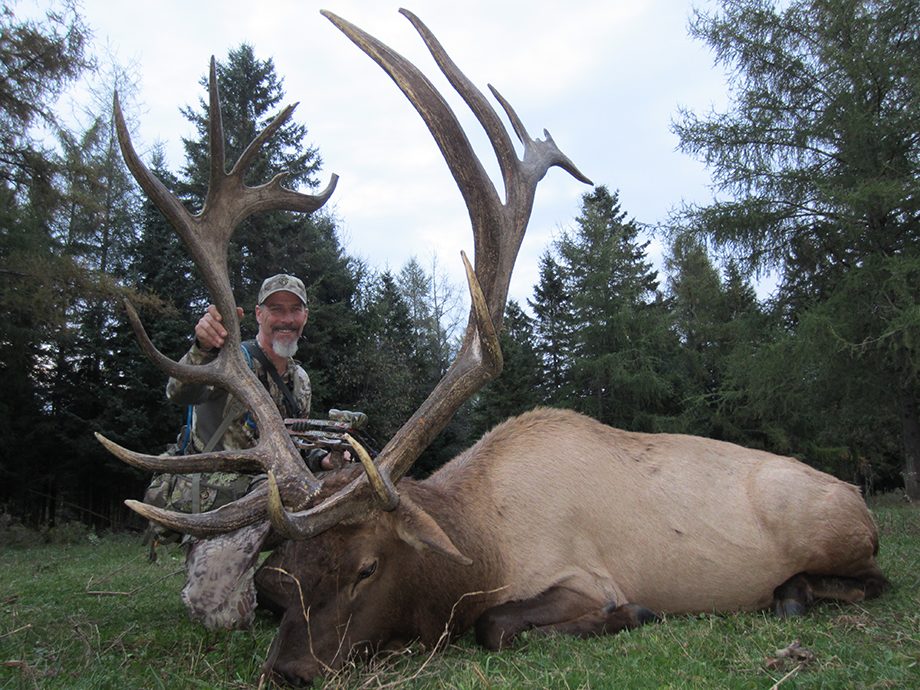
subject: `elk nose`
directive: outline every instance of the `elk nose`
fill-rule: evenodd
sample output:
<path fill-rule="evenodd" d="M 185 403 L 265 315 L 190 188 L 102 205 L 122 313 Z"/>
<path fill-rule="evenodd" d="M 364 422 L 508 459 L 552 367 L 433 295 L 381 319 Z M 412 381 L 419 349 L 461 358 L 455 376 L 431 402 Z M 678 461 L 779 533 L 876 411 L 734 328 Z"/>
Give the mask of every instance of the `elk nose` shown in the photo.
<path fill-rule="evenodd" d="M 283 687 L 304 688 L 308 688 L 314 685 L 315 677 L 305 678 L 292 666 L 281 663 L 276 665 L 267 672 L 273 683 Z"/>

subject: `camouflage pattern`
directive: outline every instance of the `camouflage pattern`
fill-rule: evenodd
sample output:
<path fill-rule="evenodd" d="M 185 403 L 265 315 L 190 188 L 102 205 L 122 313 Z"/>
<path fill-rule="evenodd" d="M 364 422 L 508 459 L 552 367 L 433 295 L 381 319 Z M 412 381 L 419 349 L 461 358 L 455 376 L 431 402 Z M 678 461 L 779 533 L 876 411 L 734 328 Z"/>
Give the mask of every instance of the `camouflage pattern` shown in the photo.
<path fill-rule="evenodd" d="M 167 398 L 175 403 L 195 405 L 191 431 L 192 444 L 197 452 L 206 446 L 214 431 L 226 416 L 233 416 L 233 421 L 220 441 L 214 446 L 214 450 L 247 448 L 252 446 L 257 438 L 257 430 L 252 419 L 237 401 L 220 388 L 198 384 L 189 384 L 170 378 L 166 391 Z M 282 379 L 292 390 L 302 417 L 309 417 L 312 394 L 310 380 L 305 370 L 290 357 L 286 369 L 282 374 Z M 251 364 L 253 370 L 261 380 L 267 381 L 269 393 L 280 411 L 284 409 L 284 394 L 263 369 L 259 361 L 254 359 Z M 213 360 L 217 353 L 204 351 L 196 343 L 180 361 L 192 364 L 204 364 Z"/>
<path fill-rule="evenodd" d="M 231 502 L 247 493 L 253 476 L 236 473 L 224 472 L 197 474 L 199 503 L 197 511 L 202 512 L 216 508 Z M 171 510 L 189 513 L 194 512 L 193 490 L 196 480 L 196 475 L 160 474 L 155 476 L 145 492 L 144 502 Z"/>
<path fill-rule="evenodd" d="M 260 289 L 257 304 L 262 305 L 268 297 L 277 292 L 284 291 L 290 292 L 299 298 L 301 302 L 305 305 L 307 304 L 306 291 L 303 283 L 300 279 L 290 275 L 284 274 L 278 274 L 264 280 Z"/>
<path fill-rule="evenodd" d="M 186 453 L 202 452 L 225 417 L 230 416 L 232 421 L 220 440 L 213 446 L 213 450 L 249 448 L 253 445 L 258 437 L 258 430 L 252 418 L 239 402 L 220 388 L 198 384 L 188 384 L 171 377 L 166 388 L 168 399 L 176 403 L 194 405 L 190 434 L 190 443 Z M 144 501 L 153 505 L 182 512 L 195 512 L 194 488 L 196 481 L 198 486 L 198 511 L 202 512 L 222 506 L 244 495 L 256 476 L 230 472 L 214 472 L 195 475 L 160 474 L 155 477 L 145 493 Z M 291 389 L 303 416 L 309 416 L 312 392 L 309 376 L 292 358 L 288 358 L 287 366 L 281 378 Z M 272 378 L 265 373 L 259 361 L 253 358 L 251 365 L 260 380 L 267 382 L 267 388 L 279 411 L 284 409 L 284 395 Z M 214 359 L 217 353 L 202 350 L 196 342 L 180 362 L 194 364 L 204 364 Z M 153 527 L 161 538 L 167 536 L 162 529 Z M 179 451 L 174 447 L 164 455 L 176 455 Z"/>
<path fill-rule="evenodd" d="M 189 546 L 186 562 L 188 576 L 181 597 L 192 619 L 201 623 L 210 630 L 231 630 L 249 628 L 254 620 L 257 601 L 253 576 L 261 549 L 271 526 L 266 520 L 234 531 L 207 539 L 193 541 Z"/>

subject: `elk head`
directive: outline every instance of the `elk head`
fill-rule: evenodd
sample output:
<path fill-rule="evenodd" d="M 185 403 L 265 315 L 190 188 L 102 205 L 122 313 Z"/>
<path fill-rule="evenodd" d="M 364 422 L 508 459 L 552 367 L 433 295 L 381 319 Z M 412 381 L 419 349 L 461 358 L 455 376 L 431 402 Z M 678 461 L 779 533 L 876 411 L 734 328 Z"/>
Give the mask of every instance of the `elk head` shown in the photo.
<path fill-rule="evenodd" d="M 511 137 L 490 102 L 459 70 L 427 27 L 410 12 L 400 10 L 418 31 L 436 63 L 484 128 L 497 158 L 504 185 L 504 203 L 490 180 L 458 121 L 440 93 L 412 63 L 367 33 L 326 10 L 321 13 L 388 73 L 423 118 L 442 153 L 466 203 L 473 230 L 475 266 L 463 255 L 471 298 L 470 317 L 459 352 L 446 374 L 419 408 L 372 461 L 355 446 L 364 470 L 347 469 L 321 482 L 303 465 L 271 400 L 240 356 L 239 327 L 226 269 L 227 244 L 235 226 L 252 212 L 271 209 L 310 211 L 321 206 L 333 191 L 335 176 L 322 194 L 313 198 L 284 189 L 278 178 L 254 190 L 242 184 L 242 174 L 260 144 L 290 116 L 289 107 L 258 137 L 227 175 L 223 167 L 223 143 L 213 59 L 211 70 L 211 178 L 207 201 L 200 215 L 191 216 L 136 157 L 116 102 L 119 139 L 128 165 L 145 191 L 175 226 L 201 270 L 231 336 L 215 361 L 205 366 L 182 366 L 157 352 L 128 304 L 130 319 L 146 353 L 172 377 L 221 385 L 252 409 L 261 431 L 255 448 L 164 459 L 129 451 L 101 437 L 101 442 L 119 458 L 135 466 L 152 471 L 187 472 L 228 470 L 269 472 L 268 485 L 223 508 L 196 515 L 169 512 L 131 500 L 126 504 L 146 518 L 197 537 L 210 537 L 269 519 L 274 531 L 288 540 L 311 540 L 310 573 L 298 573 L 297 545 L 285 544 L 279 552 L 274 571 L 294 576 L 287 584 L 276 588 L 277 606 L 297 608 L 283 623 L 268 664 L 289 665 L 292 675 L 303 680 L 340 661 L 355 642 L 382 643 L 388 635 L 382 628 L 385 612 L 365 616 L 362 626 L 321 651 L 284 643 L 284 629 L 304 627 L 304 588 L 326 597 L 311 610 L 314 622 L 324 609 L 353 620 L 356 589 L 343 583 L 354 574 L 361 580 L 395 583 L 396 577 L 379 572 L 377 564 L 353 562 L 357 544 L 373 537 L 377 548 L 384 542 L 431 550 L 459 563 L 470 563 L 426 512 L 397 492 L 396 485 L 460 406 L 503 368 L 498 338 L 512 270 L 529 219 L 537 185 L 551 166 L 561 167 L 579 180 L 590 184 L 544 130 L 545 139 L 532 139 L 507 101 L 490 86 L 524 149 L 519 159 Z M 308 639 L 302 629 L 290 639 Z M 337 634 L 330 619 L 328 635 Z"/>

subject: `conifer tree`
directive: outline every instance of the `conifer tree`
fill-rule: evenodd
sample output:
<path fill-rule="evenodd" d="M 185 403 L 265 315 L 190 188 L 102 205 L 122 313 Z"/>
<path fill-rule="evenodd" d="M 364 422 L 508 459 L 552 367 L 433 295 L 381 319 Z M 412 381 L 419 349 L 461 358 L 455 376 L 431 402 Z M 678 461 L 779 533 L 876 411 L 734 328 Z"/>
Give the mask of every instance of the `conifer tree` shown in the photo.
<path fill-rule="evenodd" d="M 570 296 L 569 329 L 571 333 L 572 374 L 566 402 L 603 422 L 632 429 L 655 430 L 667 426 L 674 411 L 674 373 L 667 364 L 676 347 L 676 341 L 669 327 L 666 305 L 658 289 L 657 274 L 645 257 L 648 243 L 639 239 L 639 228 L 621 208 L 617 194 L 611 194 L 606 187 L 600 186 L 583 196 L 582 210 L 573 228 L 563 233 L 555 243 L 566 292 Z"/>
<path fill-rule="evenodd" d="M 775 348 L 786 353 L 762 372 L 771 379 L 760 386 L 766 404 L 775 407 L 798 399 L 805 410 L 834 410 L 833 414 L 805 416 L 815 425 L 799 431 L 807 438 L 820 437 L 880 463 L 888 451 L 888 438 L 901 436 L 902 481 L 911 499 L 920 500 L 920 327 L 920 241 L 917 187 L 920 146 L 916 124 L 920 116 L 920 5 L 914 0 L 790 1 L 735 0 L 723 2 L 720 10 L 698 12 L 691 24 L 692 33 L 709 44 L 730 75 L 731 99 L 727 110 L 701 117 L 685 111 L 675 127 L 683 149 L 709 163 L 721 197 L 717 203 L 687 210 L 682 223 L 713 240 L 716 246 L 754 267 L 775 269 L 782 277 L 776 306 L 786 328 Z"/>
<path fill-rule="evenodd" d="M 571 338 L 572 320 L 569 313 L 571 306 L 560 267 L 551 251 L 546 251 L 539 259 L 539 282 L 534 288 L 534 298 L 527 303 L 535 314 L 533 325 L 536 352 L 540 360 L 541 372 L 539 387 L 542 402 L 549 404 L 561 404 L 563 391 L 569 382 L 572 364 Z"/>
<path fill-rule="evenodd" d="M 768 330 L 753 289 L 734 262 L 728 262 L 723 280 L 702 243 L 691 235 L 679 235 L 673 239 L 665 265 L 669 273 L 668 289 L 671 318 L 680 341 L 679 356 L 679 396 L 681 400 L 682 429 L 690 433 L 752 445 L 763 445 L 762 437 L 744 430 L 764 427 L 777 422 L 772 418 L 751 418 L 746 396 L 726 381 L 728 368 L 733 365 L 748 366 L 751 347 L 763 340 Z"/>
<path fill-rule="evenodd" d="M 358 317 L 362 325 L 362 339 L 358 362 L 348 374 L 354 380 L 355 397 L 358 408 L 368 414 L 373 435 L 384 443 L 409 418 L 421 401 L 417 380 L 420 374 L 417 368 L 418 356 L 418 343 L 413 336 L 413 326 L 409 308 L 392 274 L 386 270 L 377 279 L 371 288 L 371 297 L 366 307 Z"/>

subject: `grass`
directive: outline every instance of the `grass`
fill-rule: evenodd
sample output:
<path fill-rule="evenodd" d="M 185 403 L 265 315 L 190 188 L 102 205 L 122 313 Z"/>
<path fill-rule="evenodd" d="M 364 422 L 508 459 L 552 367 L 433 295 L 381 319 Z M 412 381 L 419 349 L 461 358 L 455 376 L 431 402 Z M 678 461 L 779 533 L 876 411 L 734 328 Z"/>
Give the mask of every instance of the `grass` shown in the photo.
<path fill-rule="evenodd" d="M 920 509 L 888 502 L 874 506 L 882 537 L 881 565 L 894 584 L 893 590 L 876 600 L 856 606 L 824 605 L 800 619 L 782 621 L 765 614 L 670 617 L 663 623 L 613 637 L 579 640 L 524 635 L 516 649 L 493 654 L 477 648 L 469 634 L 436 655 L 420 649 L 347 669 L 325 683 L 336 688 L 456 688 L 460 689 L 603 688 L 920 688 Z M 0 561 L 0 688 L 258 688 L 260 668 L 277 626 L 273 618 L 259 617 L 252 631 L 214 633 L 189 622 L 178 595 L 183 582 L 181 552 L 163 549 L 158 563 L 149 563 L 137 537 L 83 535 L 76 544 L 4 548 Z"/>

